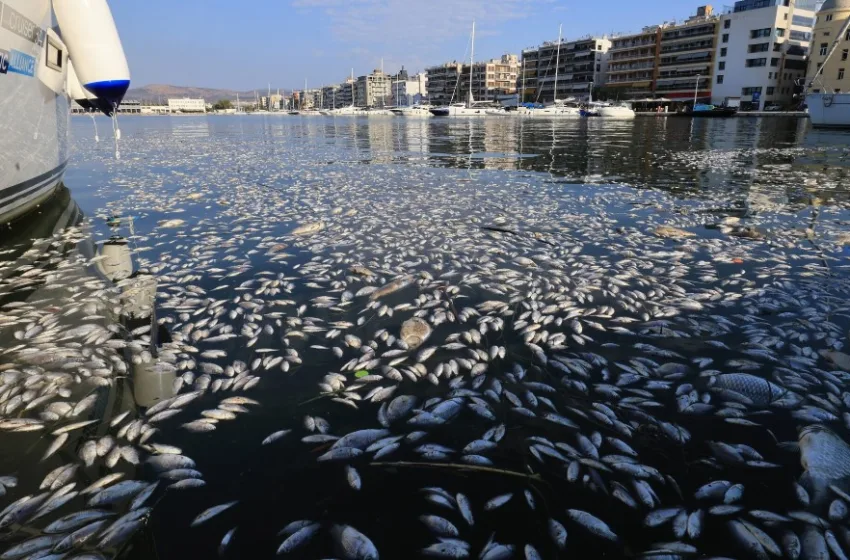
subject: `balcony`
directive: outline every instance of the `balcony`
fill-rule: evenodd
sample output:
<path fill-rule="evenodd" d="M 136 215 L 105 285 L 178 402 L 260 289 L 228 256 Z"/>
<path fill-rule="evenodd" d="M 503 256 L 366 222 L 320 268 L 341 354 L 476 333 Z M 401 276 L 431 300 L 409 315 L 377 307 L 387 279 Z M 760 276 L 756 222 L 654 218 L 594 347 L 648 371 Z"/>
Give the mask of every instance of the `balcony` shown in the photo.
<path fill-rule="evenodd" d="M 633 70 L 650 69 L 655 67 L 655 62 L 646 62 L 644 63 L 633 63 L 629 64 L 621 63 L 609 63 L 609 68 L 608 70 L 609 74 L 623 72 Z"/>
<path fill-rule="evenodd" d="M 713 23 L 709 25 L 703 25 L 666 32 L 662 34 L 662 43 L 670 41 L 675 41 L 705 36 L 714 36 L 716 29 L 716 25 Z"/>
<path fill-rule="evenodd" d="M 612 85 L 629 83 L 642 82 L 651 82 L 653 79 L 653 73 L 641 73 L 643 74 L 630 75 L 613 78 L 609 77 L 607 84 Z"/>
<path fill-rule="evenodd" d="M 622 43 L 615 41 L 613 42 L 611 48 L 610 46 L 609 52 L 613 52 L 621 50 L 631 49 L 643 47 L 655 46 L 656 42 L 655 38 L 654 38 L 643 41 L 637 41 Z"/>
<path fill-rule="evenodd" d="M 714 49 L 714 39 L 704 40 L 692 43 L 688 43 L 680 45 L 662 46 L 661 50 L 661 54 L 668 54 L 680 52 L 694 51 L 699 50 Z"/>
<path fill-rule="evenodd" d="M 679 70 L 660 72 L 657 79 L 660 81 L 681 78 L 701 76 L 705 76 L 711 73 L 711 68 L 707 66 L 694 68 L 683 70 Z"/>
<path fill-rule="evenodd" d="M 666 83 L 657 83 L 655 91 L 658 92 L 693 91 L 697 88 L 697 79 L 691 80 L 682 80 Z M 699 79 L 699 89 L 701 90 L 710 88 L 712 82 L 707 78 Z"/>
<path fill-rule="evenodd" d="M 654 48 L 652 49 L 643 49 L 639 51 L 631 52 L 626 52 L 615 55 L 609 56 L 609 60 L 613 62 L 623 60 L 631 60 L 647 58 L 653 58 L 656 56 L 656 52 Z"/>

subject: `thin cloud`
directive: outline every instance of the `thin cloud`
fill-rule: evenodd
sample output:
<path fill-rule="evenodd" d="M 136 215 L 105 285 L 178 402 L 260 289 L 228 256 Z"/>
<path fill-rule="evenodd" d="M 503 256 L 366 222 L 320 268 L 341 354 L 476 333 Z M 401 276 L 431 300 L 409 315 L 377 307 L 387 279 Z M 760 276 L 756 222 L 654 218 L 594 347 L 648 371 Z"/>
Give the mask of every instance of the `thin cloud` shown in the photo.
<path fill-rule="evenodd" d="M 374 52 L 403 52 L 418 53 L 417 57 L 439 51 L 446 41 L 460 43 L 469 32 L 472 21 L 477 21 L 482 36 L 498 35 L 498 27 L 507 22 L 525 18 L 529 12 L 540 9 L 541 5 L 551 3 L 545 0 L 430 0 L 426 3 L 413 3 L 409 0 L 293 0 L 292 5 L 300 10 L 319 10 L 327 19 L 332 33 L 338 41 L 351 46 L 367 47 Z"/>

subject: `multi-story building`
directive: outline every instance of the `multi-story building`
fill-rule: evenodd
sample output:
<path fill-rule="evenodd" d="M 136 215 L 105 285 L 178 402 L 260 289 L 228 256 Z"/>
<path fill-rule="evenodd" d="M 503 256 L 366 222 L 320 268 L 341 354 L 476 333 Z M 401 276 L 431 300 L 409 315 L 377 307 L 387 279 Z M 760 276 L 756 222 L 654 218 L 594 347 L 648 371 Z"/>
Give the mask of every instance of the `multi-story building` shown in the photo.
<path fill-rule="evenodd" d="M 841 33 L 850 14 L 850 0 L 826 0 L 818 11 L 811 44 L 811 52 L 806 79 L 810 91 L 814 93 L 845 93 L 850 92 L 850 31 L 846 31 L 842 37 Z M 839 41 L 835 51 L 827 62 L 826 60 L 835 40 Z"/>
<path fill-rule="evenodd" d="M 282 109 L 284 105 L 284 99 L 282 95 L 278 94 L 273 94 L 270 96 L 262 96 L 260 102 L 260 107 L 264 110 L 273 111 Z"/>
<path fill-rule="evenodd" d="M 520 67 L 519 56 L 512 54 L 506 54 L 499 58 L 474 63 L 471 73 L 470 65 L 456 62 L 447 63 L 440 66 L 427 68 L 427 90 L 430 103 L 437 105 L 446 105 L 452 102 L 466 102 L 470 92 L 470 72 L 472 77 L 472 93 L 474 101 L 497 101 L 509 96 L 515 96 L 517 92 L 517 82 Z"/>
<path fill-rule="evenodd" d="M 519 56 L 511 54 L 507 54 L 498 59 L 494 59 L 475 63 L 472 72 L 472 93 L 475 101 L 496 101 L 508 96 L 514 96 L 517 91 L 517 79 L 519 75 Z M 465 100 L 469 92 L 470 66 L 465 64 L 461 72 L 459 90 L 462 94 L 460 100 Z"/>
<path fill-rule="evenodd" d="M 743 110 L 760 110 L 768 106 L 788 106 L 801 101 L 799 84 L 805 75 L 815 16 L 814 11 L 801 0 L 739 0 L 729 13 L 722 15 L 720 23 L 720 39 L 717 43 L 712 98 L 713 104 L 739 106 Z"/>
<path fill-rule="evenodd" d="M 589 37 L 578 41 L 564 42 L 545 42 L 539 47 L 522 51 L 524 76 L 520 75 L 518 81 L 519 88 L 525 88 L 521 96 L 525 102 L 552 103 L 556 98 L 563 99 L 573 97 L 579 99 L 588 99 L 592 87 L 604 85 L 607 79 L 608 61 L 607 54 L 611 46 L 611 41 L 604 37 Z M 558 78 L 556 91 L 556 65 Z"/>
<path fill-rule="evenodd" d="M 365 107 L 383 107 L 392 105 L 392 78 L 381 70 L 377 69 L 368 75 L 358 77 L 355 84 L 354 101 L 356 106 Z"/>
<path fill-rule="evenodd" d="M 426 73 L 421 73 L 411 76 L 403 71 L 394 79 L 392 87 L 393 105 L 398 106 L 411 106 L 422 102 L 428 98 L 428 79 Z"/>
<path fill-rule="evenodd" d="M 181 99 L 168 99 L 168 105 L 170 112 L 180 112 L 184 113 L 195 112 L 206 113 L 206 103 L 204 99 L 197 99 L 183 98 Z"/>
<path fill-rule="evenodd" d="M 612 38 L 610 48 L 608 52 L 608 69 L 606 86 L 612 93 L 614 97 L 624 100 L 653 97 L 657 67 L 656 64 L 661 43 L 662 32 L 665 26 L 654 26 L 644 28 L 640 33 Z"/>
<path fill-rule="evenodd" d="M 656 65 L 655 95 L 671 99 L 692 102 L 695 96 L 699 102 L 711 102 L 714 64 L 721 18 L 713 14 L 712 6 L 703 6 L 697 9 L 697 14 L 680 24 L 673 24 L 661 30 L 661 36 Z M 771 0 L 756 0 L 766 2 Z"/>
<path fill-rule="evenodd" d="M 438 66 L 426 68 L 426 72 L 428 84 L 428 91 L 430 102 L 435 105 L 447 105 L 458 100 L 458 94 L 457 89 L 461 73 L 464 67 L 463 64 L 455 61 Z M 466 99 L 465 93 L 460 96 L 461 101 Z"/>

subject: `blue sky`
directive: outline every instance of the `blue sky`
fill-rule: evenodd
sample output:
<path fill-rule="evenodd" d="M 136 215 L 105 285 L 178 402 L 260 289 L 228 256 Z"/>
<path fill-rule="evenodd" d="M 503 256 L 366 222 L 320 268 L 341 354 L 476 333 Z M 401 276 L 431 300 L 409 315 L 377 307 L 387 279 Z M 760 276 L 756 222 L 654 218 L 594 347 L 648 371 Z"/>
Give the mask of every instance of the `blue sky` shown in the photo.
<path fill-rule="evenodd" d="M 558 24 L 563 23 L 566 40 L 586 35 L 632 32 L 665 20 L 682 19 L 695 12 L 698 2 L 663 0 L 598 0 L 594 1 L 522 0 L 256 0 L 250 2 L 215 0 L 160 0 L 130 1 L 114 0 L 110 2 L 130 64 L 134 86 L 164 84 L 246 90 L 265 87 L 270 81 L 273 88 L 302 88 L 306 77 L 309 87 L 342 81 L 353 68 L 356 75 L 367 74 L 384 59 L 385 71 L 394 72 L 403 66 L 416 72 L 429 65 L 462 58 L 467 51 L 471 22 L 477 20 L 476 59 L 491 58 L 557 38 Z"/>

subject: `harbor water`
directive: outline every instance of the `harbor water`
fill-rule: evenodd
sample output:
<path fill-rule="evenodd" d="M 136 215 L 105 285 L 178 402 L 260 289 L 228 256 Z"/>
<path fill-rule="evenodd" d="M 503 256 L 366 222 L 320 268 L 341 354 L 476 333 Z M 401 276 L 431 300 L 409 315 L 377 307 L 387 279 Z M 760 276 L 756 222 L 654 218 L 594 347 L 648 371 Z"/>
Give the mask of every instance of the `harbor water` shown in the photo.
<path fill-rule="evenodd" d="M 650 118 L 629 121 L 249 116 L 121 117 L 121 159 L 106 134 L 97 142 L 90 117 L 72 118 L 73 154 L 61 191 L 33 214 L 4 230 L 0 242 L 0 550 L 0 558 L 158 559 L 213 558 L 483 558 L 842 558 L 850 554 L 850 132 L 816 131 L 797 118 L 705 120 Z"/>

